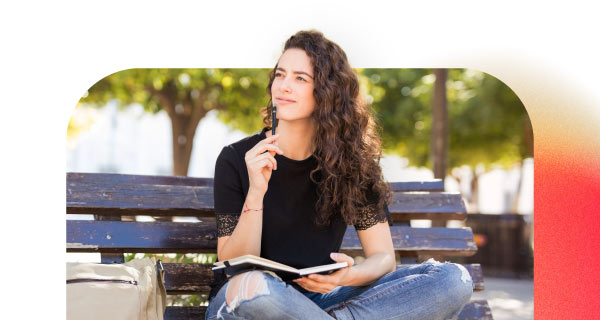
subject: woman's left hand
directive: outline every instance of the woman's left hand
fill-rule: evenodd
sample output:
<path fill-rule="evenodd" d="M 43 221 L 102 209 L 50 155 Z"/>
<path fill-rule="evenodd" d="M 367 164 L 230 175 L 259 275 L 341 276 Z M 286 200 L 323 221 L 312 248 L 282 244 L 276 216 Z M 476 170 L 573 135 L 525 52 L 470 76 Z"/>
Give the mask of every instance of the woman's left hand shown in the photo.
<path fill-rule="evenodd" d="M 328 293 L 338 286 L 343 285 L 347 282 L 351 268 L 354 264 L 354 259 L 346 254 L 340 253 L 331 253 L 331 259 L 337 262 L 348 262 L 348 267 L 340 269 L 328 275 L 312 274 L 302 278 L 293 280 L 296 283 L 305 289 L 309 291 L 323 293 Z"/>

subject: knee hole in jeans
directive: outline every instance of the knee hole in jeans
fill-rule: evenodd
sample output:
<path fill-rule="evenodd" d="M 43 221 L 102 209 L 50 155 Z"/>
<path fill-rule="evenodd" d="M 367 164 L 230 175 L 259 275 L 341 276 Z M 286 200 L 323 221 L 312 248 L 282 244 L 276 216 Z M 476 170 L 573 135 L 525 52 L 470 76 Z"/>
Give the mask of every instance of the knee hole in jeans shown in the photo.
<path fill-rule="evenodd" d="M 236 275 L 231 279 L 226 291 L 226 302 L 229 310 L 235 309 L 243 300 L 247 300 L 259 295 L 267 295 L 270 293 L 267 282 L 263 273 L 263 272 L 255 270 Z"/>
<path fill-rule="evenodd" d="M 468 271 L 465 267 L 459 264 L 453 263 L 453 265 L 457 267 L 461 272 L 461 275 L 460 279 L 463 283 L 472 282 L 472 280 L 471 276 Z"/>
<path fill-rule="evenodd" d="M 446 262 L 443 263 L 439 262 L 432 258 L 431 258 L 424 263 L 429 263 L 436 266 L 453 266 L 459 269 L 461 273 L 460 276 L 460 280 L 463 284 L 464 283 L 472 282 L 472 279 L 469 273 L 465 267 L 461 265 L 456 263 Z"/>

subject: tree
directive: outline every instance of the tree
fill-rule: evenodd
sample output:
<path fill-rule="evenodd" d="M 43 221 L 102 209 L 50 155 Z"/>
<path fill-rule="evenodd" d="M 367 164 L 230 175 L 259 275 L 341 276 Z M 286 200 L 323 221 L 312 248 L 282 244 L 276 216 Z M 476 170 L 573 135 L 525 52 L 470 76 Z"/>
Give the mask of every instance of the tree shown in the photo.
<path fill-rule="evenodd" d="M 447 172 L 452 168 L 462 165 L 474 166 L 478 164 L 490 165 L 499 164 L 506 167 L 533 154 L 532 143 L 528 141 L 526 128 L 530 126 L 529 118 L 522 103 L 510 88 L 496 78 L 478 71 L 463 69 L 448 69 L 447 91 L 449 148 Z M 393 153 L 406 157 L 413 166 L 423 166 L 432 168 L 430 144 L 432 128 L 432 94 L 435 75 L 426 69 L 365 69 L 362 74 L 367 78 L 364 82 L 371 98 L 376 117 L 383 128 L 382 135 L 386 152 Z"/>
<path fill-rule="evenodd" d="M 525 158 L 533 156 L 533 139 L 530 120 L 522 103 L 510 88 L 494 77 L 478 71 L 466 69 L 448 69 L 448 78 L 445 82 L 448 109 L 448 156 L 445 174 L 451 174 L 451 169 L 463 165 L 467 165 L 473 168 L 479 164 L 487 168 L 493 165 L 509 166 L 520 162 Z M 433 168 L 430 144 L 433 128 L 432 105 L 433 87 L 437 77 L 426 69 L 368 69 L 363 71 L 365 78 L 364 83 L 370 95 L 376 115 L 383 128 L 382 135 L 386 152 L 398 154 L 409 159 L 412 165 Z M 477 175 L 472 183 L 477 184 Z"/>
<path fill-rule="evenodd" d="M 136 103 L 142 105 L 147 112 L 156 113 L 162 110 L 166 111 L 171 121 L 172 133 L 173 174 L 179 176 L 187 176 L 195 132 L 200 121 L 211 109 L 219 112 L 218 117 L 236 128 L 249 132 L 260 126 L 261 117 L 257 116 L 261 108 L 266 105 L 268 97 L 265 90 L 268 80 L 268 70 L 262 69 L 128 69 L 110 75 L 102 79 L 92 86 L 79 103 L 101 107 L 109 101 L 116 101 L 121 109 Z"/>
<path fill-rule="evenodd" d="M 433 93 L 432 114 L 432 125 L 431 148 L 433 167 L 434 177 L 437 179 L 445 179 L 448 142 L 448 130 L 447 91 L 446 87 L 447 75 L 447 69 L 434 69 L 435 81 Z"/>
<path fill-rule="evenodd" d="M 367 95 L 367 102 L 372 103 L 376 118 L 382 129 L 381 135 L 385 152 L 399 155 L 407 158 L 412 166 L 428 166 L 431 119 L 431 85 L 434 80 L 427 69 L 365 69 L 361 71 L 364 90 Z"/>

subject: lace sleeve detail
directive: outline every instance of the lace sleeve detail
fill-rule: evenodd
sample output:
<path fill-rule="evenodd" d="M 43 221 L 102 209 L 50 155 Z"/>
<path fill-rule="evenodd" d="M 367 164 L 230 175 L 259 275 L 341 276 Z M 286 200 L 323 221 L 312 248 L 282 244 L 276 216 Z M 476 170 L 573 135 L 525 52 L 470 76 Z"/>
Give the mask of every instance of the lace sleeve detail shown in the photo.
<path fill-rule="evenodd" d="M 233 232 L 237 224 L 239 216 L 238 215 L 224 214 L 216 214 L 217 237 L 230 236 Z"/>
<path fill-rule="evenodd" d="M 360 211 L 358 221 L 354 224 L 355 230 L 365 230 L 371 227 L 380 222 L 385 222 L 389 219 L 384 215 L 380 215 L 371 207 L 366 207 Z"/>

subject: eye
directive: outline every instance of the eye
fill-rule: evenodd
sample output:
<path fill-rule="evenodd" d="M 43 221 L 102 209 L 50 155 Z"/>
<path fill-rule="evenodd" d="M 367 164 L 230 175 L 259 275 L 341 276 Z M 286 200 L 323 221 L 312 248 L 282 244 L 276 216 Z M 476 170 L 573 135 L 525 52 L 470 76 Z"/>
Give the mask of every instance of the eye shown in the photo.
<path fill-rule="evenodd" d="M 297 79 L 303 81 L 307 81 L 305 79 L 300 76 L 298 76 Z"/>
<path fill-rule="evenodd" d="M 275 77 L 279 77 L 283 75 L 279 72 L 276 72 L 275 75 Z"/>

